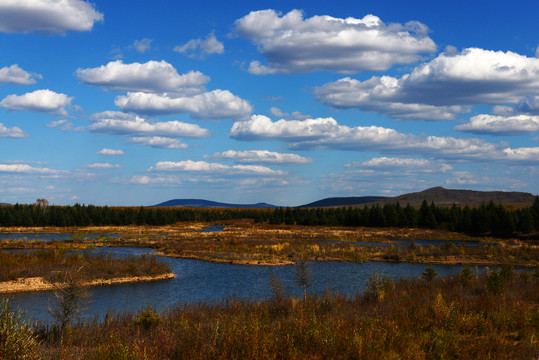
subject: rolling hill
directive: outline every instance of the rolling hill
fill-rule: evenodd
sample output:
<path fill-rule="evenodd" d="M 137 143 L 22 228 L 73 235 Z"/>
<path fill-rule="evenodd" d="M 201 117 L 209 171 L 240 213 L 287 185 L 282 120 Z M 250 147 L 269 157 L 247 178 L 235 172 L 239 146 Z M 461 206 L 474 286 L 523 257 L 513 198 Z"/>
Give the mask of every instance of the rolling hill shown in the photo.
<path fill-rule="evenodd" d="M 204 208 L 276 208 L 276 206 L 269 204 L 265 203 L 247 204 L 238 204 L 224 203 L 206 200 L 200 199 L 174 199 L 172 200 L 166 201 L 152 206 L 155 207 L 181 207 Z"/>

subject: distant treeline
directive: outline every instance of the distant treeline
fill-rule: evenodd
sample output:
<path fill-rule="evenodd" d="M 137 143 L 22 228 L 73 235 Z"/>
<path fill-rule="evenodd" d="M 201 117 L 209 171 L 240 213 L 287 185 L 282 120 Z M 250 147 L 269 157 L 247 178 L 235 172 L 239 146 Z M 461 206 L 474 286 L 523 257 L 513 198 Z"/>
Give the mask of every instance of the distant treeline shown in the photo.
<path fill-rule="evenodd" d="M 146 225 L 165 225 L 183 221 L 223 221 L 235 219 L 253 219 L 258 223 L 318 226 L 341 226 L 392 227 L 443 229 L 477 235 L 489 234 L 500 237 L 509 236 L 516 232 L 527 234 L 539 230 L 539 196 L 531 207 L 509 210 L 500 204 L 488 203 L 476 207 L 440 206 L 424 201 L 419 209 L 409 206 L 401 206 L 399 203 L 350 208 L 289 208 L 267 209 L 213 209 L 191 208 L 104 207 L 89 205 L 60 206 L 24 205 L 0 206 L 0 226 L 61 226 Z"/>

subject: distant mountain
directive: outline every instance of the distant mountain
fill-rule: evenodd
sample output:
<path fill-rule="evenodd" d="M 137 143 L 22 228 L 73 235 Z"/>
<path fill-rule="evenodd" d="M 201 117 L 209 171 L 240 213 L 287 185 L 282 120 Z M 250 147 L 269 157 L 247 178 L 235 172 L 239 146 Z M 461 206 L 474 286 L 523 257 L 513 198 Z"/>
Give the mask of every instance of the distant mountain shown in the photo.
<path fill-rule="evenodd" d="M 12 204 L 6 203 L 0 203 L 0 206 L 9 206 Z"/>
<path fill-rule="evenodd" d="M 448 204 L 475 205 L 492 201 L 495 203 L 502 203 L 506 204 L 511 203 L 533 203 L 535 196 L 530 193 L 518 192 L 490 191 L 458 190 L 450 189 L 446 189 L 442 187 L 435 187 L 419 192 L 411 193 L 384 199 L 378 203 L 394 203 L 398 201 L 401 205 L 409 204 L 412 206 L 418 206 L 425 200 L 439 205 Z"/>
<path fill-rule="evenodd" d="M 277 206 L 265 203 L 247 204 L 236 204 L 224 203 L 199 199 L 174 199 L 152 206 L 155 207 L 181 207 L 204 208 L 277 208 Z"/>
<path fill-rule="evenodd" d="M 360 204 L 375 202 L 386 199 L 386 197 L 378 196 L 365 196 L 363 197 L 335 197 L 327 198 L 310 203 L 299 207 L 309 208 L 316 207 L 340 207 L 345 206 L 362 205 Z"/>

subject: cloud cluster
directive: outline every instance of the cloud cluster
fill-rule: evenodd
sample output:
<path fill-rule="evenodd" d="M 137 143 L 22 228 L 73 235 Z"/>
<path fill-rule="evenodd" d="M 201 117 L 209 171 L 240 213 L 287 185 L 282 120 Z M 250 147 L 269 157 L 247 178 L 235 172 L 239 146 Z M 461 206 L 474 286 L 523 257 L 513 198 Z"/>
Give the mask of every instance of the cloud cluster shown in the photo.
<path fill-rule="evenodd" d="M 533 162 L 538 164 L 539 158 L 536 153 L 539 148 L 531 148 L 511 149 L 503 144 L 493 144 L 477 138 L 461 139 L 451 137 L 423 136 L 402 133 L 393 129 L 375 126 L 359 127 L 351 127 L 340 125 L 332 118 L 323 118 L 303 120 L 280 120 L 273 122 L 267 117 L 260 115 L 253 115 L 249 121 L 239 122 L 234 123 L 229 134 L 232 138 L 243 141 L 272 140 L 288 142 L 291 148 L 304 149 L 322 148 L 343 150 L 366 151 L 375 151 L 391 154 L 407 153 L 442 159 L 483 160 L 495 160 L 528 163 Z"/>
<path fill-rule="evenodd" d="M 236 21 L 234 25 L 235 32 L 241 36 L 250 40 L 257 45 L 259 52 L 269 64 L 264 66 L 257 61 L 250 62 L 249 71 L 254 74 L 263 74 L 301 72 L 310 72 L 320 70 L 333 70 L 346 73 L 386 70 L 395 64 L 407 64 L 415 62 L 421 58 L 419 54 L 435 52 L 437 45 L 427 36 L 428 28 L 423 24 L 413 21 L 406 24 L 384 24 L 381 19 L 373 15 L 367 15 L 361 19 L 350 17 L 345 19 L 328 16 L 314 16 L 305 20 L 301 11 L 295 10 L 283 15 L 271 10 L 254 11 Z"/>
<path fill-rule="evenodd" d="M 178 139 L 167 137 L 154 136 L 152 137 L 133 137 L 128 140 L 128 142 L 140 145 L 150 146 L 154 148 L 173 149 L 185 149 L 189 147 Z"/>
<path fill-rule="evenodd" d="M 286 173 L 280 170 L 273 170 L 267 167 L 255 165 L 238 165 L 230 166 L 218 163 L 211 163 L 203 161 L 197 161 L 188 160 L 177 162 L 167 161 L 161 161 L 149 168 L 149 171 L 164 171 L 187 172 L 212 174 L 231 175 L 252 175 L 275 176 L 285 175 Z"/>
<path fill-rule="evenodd" d="M 0 138 L 24 138 L 28 137 L 28 134 L 18 127 L 14 127 L 10 128 L 6 127 L 3 123 L 0 123 Z"/>
<path fill-rule="evenodd" d="M 247 117 L 252 111 L 252 107 L 249 102 L 240 98 L 229 91 L 217 89 L 209 92 L 205 92 L 204 86 L 211 78 L 197 71 L 192 71 L 180 76 L 173 66 L 165 61 L 151 61 L 144 63 L 138 63 L 124 64 L 121 60 L 117 60 L 96 68 L 78 69 L 76 75 L 84 83 L 118 91 L 129 91 L 126 95 L 116 96 L 115 105 L 127 112 L 134 112 L 147 115 L 188 113 L 195 118 L 215 119 L 230 118 L 239 119 Z"/>
<path fill-rule="evenodd" d="M 145 63 L 137 63 L 125 64 L 120 60 L 116 60 L 96 68 L 78 69 L 75 74 L 81 81 L 87 84 L 117 91 L 150 92 L 150 93 L 171 91 L 185 94 L 200 93 L 203 89 L 203 85 L 207 83 L 211 78 L 197 71 L 191 71 L 185 74 L 179 75 L 177 71 L 172 65 L 165 61 L 149 61 Z"/>
<path fill-rule="evenodd" d="M 435 161 L 425 159 L 409 158 L 399 158 L 379 157 L 377 158 L 373 158 L 367 161 L 359 162 L 354 162 L 345 164 L 345 168 L 352 168 L 371 169 L 385 171 L 395 171 L 410 173 L 408 172 L 435 173 L 444 173 L 454 168 L 447 164 Z"/>
<path fill-rule="evenodd" d="M 125 152 L 122 150 L 112 149 L 104 148 L 97 152 L 97 154 L 101 155 L 110 156 L 121 155 L 125 155 Z"/>
<path fill-rule="evenodd" d="M 297 154 L 272 152 L 265 150 L 254 150 L 242 151 L 228 150 L 223 152 L 217 152 L 210 156 L 205 155 L 205 158 L 210 158 L 216 160 L 231 160 L 237 163 L 246 164 L 268 163 L 277 164 L 307 164 L 313 162 L 312 159 L 303 157 Z"/>
<path fill-rule="evenodd" d="M 455 127 L 456 130 L 466 132 L 481 134 L 488 134 L 492 135 L 505 136 L 527 134 L 531 134 L 539 131 L 539 116 L 519 114 L 519 115 L 506 116 L 485 114 L 480 114 L 471 118 L 469 122 Z"/>
<path fill-rule="evenodd" d="M 200 138 L 210 136 L 209 130 L 202 128 L 195 124 L 191 124 L 178 121 L 155 122 L 151 122 L 146 119 L 136 115 L 119 112 L 106 111 L 106 112 L 95 114 L 92 117 L 95 122 L 89 127 L 90 131 L 100 133 L 119 135 L 136 136 L 134 135 L 153 136 L 179 137 L 188 138 Z"/>
<path fill-rule="evenodd" d="M 227 90 L 215 90 L 192 96 L 175 96 L 171 94 L 158 94 L 139 92 L 130 92 L 125 96 L 118 96 L 115 100 L 115 105 L 125 111 L 151 115 L 189 113 L 195 118 L 213 119 L 230 118 L 240 119 L 249 115 L 252 111 L 252 107 L 249 102 L 238 97 Z"/>
<path fill-rule="evenodd" d="M 174 47 L 173 51 L 184 54 L 191 58 L 199 58 L 203 59 L 206 55 L 215 54 L 224 54 L 224 45 L 215 37 L 214 33 L 210 33 L 205 39 L 197 38 L 199 39 L 193 39 L 189 41 L 185 44 L 180 46 L 180 45 Z"/>
<path fill-rule="evenodd" d="M 26 32 L 36 31 L 49 34 L 63 34 L 69 31 L 87 31 L 91 30 L 95 22 L 103 21 L 103 15 L 94 9 L 90 3 L 80 0 L 4 0 L 0 2 L 0 31 L 9 33 Z"/>
<path fill-rule="evenodd" d="M 20 84 L 25 85 L 32 84 L 36 83 L 36 79 L 42 79 L 42 76 L 39 74 L 33 74 L 29 73 L 21 68 L 16 64 L 6 67 L 0 68 L 0 83 Z"/>
<path fill-rule="evenodd" d="M 288 119 L 303 120 L 311 118 L 313 118 L 309 115 L 305 115 L 298 111 L 295 111 L 291 113 L 287 113 L 283 112 L 280 108 L 275 107 L 271 107 L 269 111 L 273 116 L 278 117 L 284 119 Z"/>
<path fill-rule="evenodd" d="M 92 164 L 88 164 L 84 167 L 91 169 L 97 170 L 101 170 L 114 169 L 121 168 L 121 166 L 117 164 L 103 163 L 94 163 Z"/>
<path fill-rule="evenodd" d="M 478 104 L 517 104 L 523 97 L 539 93 L 539 59 L 526 57 L 512 52 L 490 51 L 477 48 L 468 48 L 459 53 L 447 50 L 429 62 L 419 65 L 410 73 L 398 79 L 390 76 L 375 77 L 362 81 L 347 77 L 315 89 L 315 94 L 318 100 L 336 108 L 354 108 L 386 114 L 396 119 L 413 120 L 444 120 L 453 119 L 455 115 L 466 111 L 466 106 Z"/>
<path fill-rule="evenodd" d="M 0 102 L 0 106 L 12 111 L 29 111 L 50 113 L 50 114 L 66 116 L 67 112 L 66 107 L 70 105 L 73 98 L 61 93 L 57 93 L 46 88 L 45 90 L 37 90 L 33 92 L 22 95 L 9 95 Z"/>
<path fill-rule="evenodd" d="M 54 169 L 44 168 L 33 167 L 27 164 L 0 164 L 0 173 L 11 173 L 34 174 L 41 174 L 45 175 L 56 174 L 60 172 Z"/>

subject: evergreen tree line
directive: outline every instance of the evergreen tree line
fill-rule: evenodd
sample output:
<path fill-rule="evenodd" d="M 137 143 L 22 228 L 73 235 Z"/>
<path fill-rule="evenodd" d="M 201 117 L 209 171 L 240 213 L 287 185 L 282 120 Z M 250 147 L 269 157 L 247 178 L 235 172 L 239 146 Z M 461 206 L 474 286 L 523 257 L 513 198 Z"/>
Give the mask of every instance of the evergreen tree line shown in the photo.
<path fill-rule="evenodd" d="M 516 232 L 527 234 L 539 230 L 539 197 L 536 197 L 533 206 L 510 211 L 500 204 L 496 205 L 492 202 L 475 207 L 440 206 L 424 201 L 419 209 L 409 206 L 402 206 L 398 203 L 351 208 L 289 208 L 267 209 L 213 209 L 191 208 L 104 207 L 91 205 L 57 206 L 25 205 L 0 206 L 0 226 L 61 226 L 146 225 L 165 225 L 183 221 L 222 221 L 236 219 L 253 219 L 258 223 L 316 226 L 393 227 L 443 229 L 475 235 L 489 234 L 499 237 L 509 236 Z"/>

